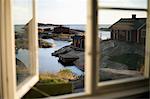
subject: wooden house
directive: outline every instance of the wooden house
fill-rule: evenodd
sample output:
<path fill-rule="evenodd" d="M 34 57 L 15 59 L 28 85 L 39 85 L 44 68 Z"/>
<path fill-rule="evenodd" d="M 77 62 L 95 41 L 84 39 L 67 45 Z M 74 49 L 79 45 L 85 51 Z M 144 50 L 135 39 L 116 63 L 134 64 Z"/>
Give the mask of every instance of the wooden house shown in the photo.
<path fill-rule="evenodd" d="M 111 39 L 116 40 L 131 42 L 142 43 L 142 44 L 145 43 L 146 31 L 146 18 L 136 18 L 136 15 L 132 15 L 132 18 L 122 18 L 111 26 L 110 28 L 111 32 Z"/>
<path fill-rule="evenodd" d="M 73 41 L 73 46 L 79 48 L 84 49 L 84 44 L 85 40 L 84 42 L 85 38 L 84 36 L 76 35 L 72 37 Z"/>

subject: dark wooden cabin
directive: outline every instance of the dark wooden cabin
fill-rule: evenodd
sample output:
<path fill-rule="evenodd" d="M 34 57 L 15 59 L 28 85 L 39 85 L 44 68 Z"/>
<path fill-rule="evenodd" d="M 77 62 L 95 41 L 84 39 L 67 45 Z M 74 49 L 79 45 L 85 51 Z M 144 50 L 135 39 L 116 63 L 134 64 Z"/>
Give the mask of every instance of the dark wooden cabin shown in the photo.
<path fill-rule="evenodd" d="M 116 40 L 131 42 L 142 43 L 142 44 L 145 43 L 146 31 L 146 18 L 136 18 L 136 15 L 132 15 L 132 18 L 122 18 L 111 26 L 110 28 L 111 32 L 111 39 Z"/>

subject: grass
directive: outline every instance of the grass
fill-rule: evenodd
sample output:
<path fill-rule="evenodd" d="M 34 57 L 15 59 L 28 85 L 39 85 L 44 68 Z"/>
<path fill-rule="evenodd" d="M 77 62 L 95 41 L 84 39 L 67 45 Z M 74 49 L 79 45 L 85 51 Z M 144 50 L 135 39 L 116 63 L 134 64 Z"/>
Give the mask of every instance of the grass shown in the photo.
<path fill-rule="evenodd" d="M 57 74 L 60 78 L 71 80 L 74 80 L 78 79 L 78 75 L 77 77 L 74 73 L 73 74 L 71 70 L 67 69 L 62 69 L 64 70 L 60 70 Z"/>
<path fill-rule="evenodd" d="M 59 77 L 58 75 L 49 73 L 41 73 L 39 77 L 40 79 L 40 81 L 38 82 L 43 83 L 55 84 L 68 83 L 68 80 L 65 80 Z"/>
<path fill-rule="evenodd" d="M 39 48 L 49 48 L 53 47 L 53 44 L 45 41 L 43 39 L 39 39 Z"/>
<path fill-rule="evenodd" d="M 35 88 L 43 92 L 44 93 L 48 94 L 50 96 L 62 95 L 72 93 L 73 91 L 74 86 L 72 85 L 74 84 L 70 83 L 68 79 L 64 79 L 64 76 L 67 76 L 67 74 L 71 75 L 69 74 L 72 73 L 69 69 L 62 69 L 64 70 L 59 70 L 61 71 L 55 74 L 47 73 L 49 72 L 40 73 L 40 77 L 39 77 L 40 79 L 38 83 L 23 97 L 23 99 L 36 98 L 41 98 L 48 97 L 43 94 L 39 92 L 38 92 L 35 90 L 33 89 Z M 58 74 L 62 74 L 61 76 Z M 64 74 L 66 75 L 63 75 Z"/>
<path fill-rule="evenodd" d="M 123 54 L 121 55 L 115 56 L 111 56 L 109 60 L 123 64 L 127 65 L 129 70 L 136 70 L 140 69 L 140 68 L 144 63 L 144 57 L 140 56 L 142 55 L 134 54 Z"/>
<path fill-rule="evenodd" d="M 68 83 L 70 79 L 71 80 L 75 80 L 78 79 L 78 76 L 74 75 L 76 74 L 73 74 L 71 70 L 67 69 L 63 69 L 58 72 L 59 73 L 54 74 L 46 72 L 42 73 L 40 73 L 39 79 L 40 77 L 40 82 L 43 83 L 57 84 Z"/>

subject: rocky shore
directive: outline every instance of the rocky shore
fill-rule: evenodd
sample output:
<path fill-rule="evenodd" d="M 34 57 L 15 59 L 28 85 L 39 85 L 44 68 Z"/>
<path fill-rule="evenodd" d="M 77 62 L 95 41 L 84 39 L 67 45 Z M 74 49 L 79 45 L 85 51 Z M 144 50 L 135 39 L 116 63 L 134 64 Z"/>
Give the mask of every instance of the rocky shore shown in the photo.
<path fill-rule="evenodd" d="M 133 43 L 124 42 L 112 40 L 108 40 L 104 41 L 101 41 L 100 48 L 101 55 L 100 66 L 100 70 L 99 68 L 100 73 L 101 77 L 100 75 L 101 80 L 109 80 L 123 78 L 137 76 L 141 75 L 139 71 L 140 71 L 141 66 L 145 63 L 143 62 L 144 58 L 144 46 L 139 44 Z M 60 62 L 61 62 L 64 64 L 68 65 L 68 63 L 76 66 L 83 71 L 85 66 L 84 63 L 84 50 L 80 50 L 71 45 L 67 46 L 66 46 L 52 53 L 53 56 L 59 57 Z M 132 62 L 127 62 L 130 61 Z"/>

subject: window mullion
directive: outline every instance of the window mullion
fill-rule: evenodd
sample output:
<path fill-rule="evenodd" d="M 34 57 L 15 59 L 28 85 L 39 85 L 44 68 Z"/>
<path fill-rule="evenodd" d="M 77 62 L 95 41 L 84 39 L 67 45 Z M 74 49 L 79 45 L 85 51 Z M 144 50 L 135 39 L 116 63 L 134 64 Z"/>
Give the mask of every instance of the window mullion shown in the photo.
<path fill-rule="evenodd" d="M 147 19 L 147 23 L 146 30 L 147 28 L 146 33 L 146 39 L 145 42 L 146 40 L 145 54 L 145 65 L 144 76 L 148 78 L 150 74 L 149 75 L 150 63 L 150 1 L 148 0 L 148 4 L 147 7 L 148 5 Z"/>
<path fill-rule="evenodd" d="M 2 8 L 1 23 L 1 29 L 2 27 L 1 34 L 1 42 L 2 46 L 1 49 L 3 58 L 2 59 L 2 74 L 3 80 L 2 78 L 3 84 L 3 92 L 4 98 L 11 99 L 17 99 L 16 92 L 16 74 L 15 61 L 14 56 L 15 58 L 15 51 L 14 36 L 12 19 L 11 15 L 12 17 L 12 1 L 10 0 L 2 0 L 2 5 L 3 3 L 1 10 Z"/>
<path fill-rule="evenodd" d="M 95 93 L 98 80 L 97 70 L 98 70 L 97 66 L 98 66 L 99 55 L 98 38 L 98 20 L 97 22 L 98 18 L 97 16 L 98 11 L 97 0 L 88 0 L 87 19 L 87 24 L 85 38 L 85 42 L 86 40 L 85 45 L 86 45 L 85 48 L 86 48 L 85 51 L 85 89 L 86 93 L 91 94 Z"/>

